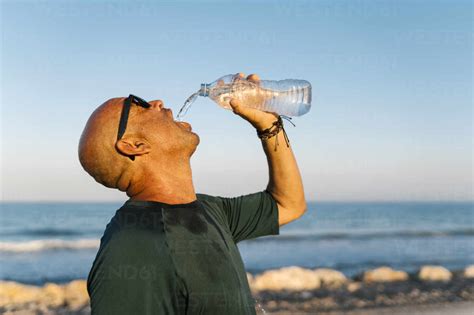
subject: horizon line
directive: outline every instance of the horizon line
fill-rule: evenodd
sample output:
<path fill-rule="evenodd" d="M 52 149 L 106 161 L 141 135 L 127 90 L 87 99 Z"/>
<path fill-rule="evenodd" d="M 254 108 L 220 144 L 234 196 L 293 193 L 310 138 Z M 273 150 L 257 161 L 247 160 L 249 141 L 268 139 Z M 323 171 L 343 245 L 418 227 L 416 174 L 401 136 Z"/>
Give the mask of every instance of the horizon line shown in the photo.
<path fill-rule="evenodd" d="M 440 203 L 474 203 L 474 199 L 407 199 L 398 199 L 400 200 L 392 199 L 365 199 L 349 200 L 339 199 L 341 200 L 333 199 L 324 199 L 320 200 L 307 200 L 308 203 L 411 203 L 431 203 L 435 202 Z M 102 203 L 107 204 L 118 203 L 122 203 L 128 200 L 127 198 L 123 200 L 0 200 L 0 204 L 7 203 L 44 203 L 42 204 L 51 203 Z"/>

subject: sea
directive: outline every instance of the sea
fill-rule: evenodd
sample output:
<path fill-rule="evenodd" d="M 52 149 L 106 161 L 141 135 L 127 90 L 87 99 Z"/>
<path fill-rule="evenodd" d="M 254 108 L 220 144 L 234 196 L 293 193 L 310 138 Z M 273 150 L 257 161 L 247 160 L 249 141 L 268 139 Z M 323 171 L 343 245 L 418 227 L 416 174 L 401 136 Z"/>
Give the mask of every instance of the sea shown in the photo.
<path fill-rule="evenodd" d="M 359 274 L 365 270 L 381 266 L 388 266 L 414 273 L 421 265 L 441 265 L 451 270 L 460 270 L 474 262 L 474 202 L 311 202 L 305 215 L 299 220 L 281 227 L 279 236 L 268 236 L 242 242 L 238 245 L 247 270 L 252 273 L 287 266 L 299 266 L 307 268 L 329 268 L 336 269 L 351 277 Z M 12 203 L 2 202 L 0 206 L 0 279 L 32 284 L 43 284 L 47 282 L 63 283 L 76 279 L 86 279 L 94 259 L 105 227 L 122 203 Z"/>

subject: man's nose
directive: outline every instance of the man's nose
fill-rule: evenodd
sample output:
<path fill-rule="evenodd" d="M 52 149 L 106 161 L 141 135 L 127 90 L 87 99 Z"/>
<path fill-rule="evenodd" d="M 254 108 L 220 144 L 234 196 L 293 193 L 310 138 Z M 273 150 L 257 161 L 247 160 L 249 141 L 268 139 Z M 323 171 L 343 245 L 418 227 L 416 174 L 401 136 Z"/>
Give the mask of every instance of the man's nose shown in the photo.
<path fill-rule="evenodd" d="M 153 100 L 155 101 L 150 101 L 149 104 L 153 106 L 151 107 L 158 107 L 160 110 L 163 109 L 164 105 L 164 102 L 161 100 Z"/>

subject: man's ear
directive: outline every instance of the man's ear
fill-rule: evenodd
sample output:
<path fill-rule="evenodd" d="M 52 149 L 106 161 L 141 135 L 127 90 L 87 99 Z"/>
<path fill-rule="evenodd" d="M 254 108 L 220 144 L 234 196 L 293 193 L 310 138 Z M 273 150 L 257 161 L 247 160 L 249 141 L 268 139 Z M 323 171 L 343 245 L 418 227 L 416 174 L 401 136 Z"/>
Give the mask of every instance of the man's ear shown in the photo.
<path fill-rule="evenodd" d="M 134 138 L 123 138 L 116 142 L 115 146 L 118 152 L 126 156 L 132 157 L 141 155 L 149 153 L 151 150 L 151 146 L 146 140 Z"/>

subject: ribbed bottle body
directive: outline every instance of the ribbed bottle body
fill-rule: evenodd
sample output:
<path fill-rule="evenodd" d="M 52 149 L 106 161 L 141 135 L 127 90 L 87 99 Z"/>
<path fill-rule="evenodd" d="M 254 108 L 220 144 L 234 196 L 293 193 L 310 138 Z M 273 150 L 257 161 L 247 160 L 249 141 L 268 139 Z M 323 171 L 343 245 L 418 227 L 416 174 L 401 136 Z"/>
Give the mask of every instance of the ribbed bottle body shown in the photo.
<path fill-rule="evenodd" d="M 209 97 L 222 107 L 227 109 L 231 109 L 229 102 L 232 98 L 238 99 L 243 106 L 250 107 L 265 111 L 275 112 L 281 115 L 292 116 L 300 116 L 310 111 L 312 94 L 311 85 L 308 81 L 288 79 L 279 81 L 264 80 L 257 82 L 249 81 L 232 75 L 228 75 L 210 84 L 204 84 L 201 90 L 201 95 Z"/>

